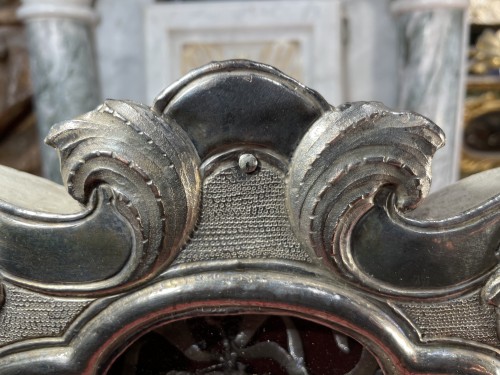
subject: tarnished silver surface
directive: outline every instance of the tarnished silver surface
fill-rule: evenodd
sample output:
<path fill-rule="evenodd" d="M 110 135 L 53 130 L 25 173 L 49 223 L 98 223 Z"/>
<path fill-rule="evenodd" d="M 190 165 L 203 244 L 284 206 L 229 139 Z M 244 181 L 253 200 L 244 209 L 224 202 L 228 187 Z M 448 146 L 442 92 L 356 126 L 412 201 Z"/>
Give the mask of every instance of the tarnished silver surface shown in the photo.
<path fill-rule="evenodd" d="M 67 192 L 58 185 L 5 168 L 0 168 L 0 266 L 3 304 L 0 310 L 0 374 L 116 374 L 118 361 L 133 374 L 151 331 L 196 368 L 173 361 L 163 373 L 255 374 L 248 362 L 269 359 L 285 374 L 318 374 L 307 348 L 311 338 L 297 326 L 299 317 L 324 327 L 332 346 L 317 345 L 321 357 L 328 358 L 335 351 L 349 355 L 353 338 L 364 347 L 348 374 L 500 374 L 500 272 L 498 264 L 500 237 L 500 169 L 471 177 L 427 197 L 431 182 L 431 158 L 444 143 L 444 134 L 435 124 L 419 114 L 395 112 L 378 103 L 349 103 L 333 108 L 316 93 L 268 66 L 248 61 L 228 61 L 210 64 L 191 73 L 161 93 L 151 108 L 126 101 L 107 101 L 92 112 L 54 127 L 46 141 L 59 150 L 61 169 Z M 286 341 L 265 338 L 262 332 L 276 315 Z M 218 341 L 199 341 L 193 319 L 218 337 Z"/>

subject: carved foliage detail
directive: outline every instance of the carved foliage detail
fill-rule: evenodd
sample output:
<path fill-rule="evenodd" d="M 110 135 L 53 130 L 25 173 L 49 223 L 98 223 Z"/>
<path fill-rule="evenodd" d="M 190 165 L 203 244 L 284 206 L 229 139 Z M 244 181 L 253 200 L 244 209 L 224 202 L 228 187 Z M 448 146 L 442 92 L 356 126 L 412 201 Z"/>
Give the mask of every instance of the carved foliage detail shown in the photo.
<path fill-rule="evenodd" d="M 347 104 L 333 110 L 313 124 L 295 151 L 290 167 L 287 197 L 292 224 L 303 241 L 328 263 L 341 269 L 349 254 L 341 254 L 341 250 L 346 248 L 342 242 L 349 241 L 350 233 L 343 233 L 343 226 L 357 221 L 374 205 L 373 198 L 384 187 L 390 187 L 395 193 L 397 207 L 403 211 L 414 208 L 429 191 L 431 158 L 435 151 L 444 144 L 444 134 L 437 126 L 424 117 L 413 113 L 395 113 L 379 103 L 358 102 Z"/>
<path fill-rule="evenodd" d="M 131 257 L 128 267 L 128 281 L 154 275 L 173 259 L 187 239 L 197 219 L 201 180 L 198 172 L 199 159 L 193 145 L 183 130 L 172 120 L 155 113 L 148 107 L 130 102 L 108 100 L 94 111 L 53 127 L 46 141 L 50 145 L 58 149 L 61 161 L 61 171 L 64 182 L 70 194 L 81 203 L 87 204 L 94 190 L 107 186 L 111 188 L 114 202 L 119 212 L 128 220 L 136 235 L 135 253 Z"/>

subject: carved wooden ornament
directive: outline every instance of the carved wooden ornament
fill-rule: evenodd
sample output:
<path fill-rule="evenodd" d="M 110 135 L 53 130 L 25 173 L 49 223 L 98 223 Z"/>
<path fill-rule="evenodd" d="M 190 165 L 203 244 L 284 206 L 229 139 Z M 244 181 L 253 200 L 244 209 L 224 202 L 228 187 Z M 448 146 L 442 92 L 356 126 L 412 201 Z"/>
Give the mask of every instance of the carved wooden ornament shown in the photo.
<path fill-rule="evenodd" d="M 349 352 L 347 336 L 363 346 L 359 361 L 347 374 L 500 374 L 500 271 L 498 266 L 500 237 L 500 169 L 483 172 L 429 196 L 431 157 L 444 143 L 444 134 L 431 120 L 412 112 L 395 112 L 378 103 L 361 102 L 332 107 L 319 94 L 268 66 L 248 61 L 224 61 L 195 70 L 159 94 L 152 107 L 126 101 L 108 100 L 93 111 L 53 127 L 46 142 L 59 151 L 64 187 L 5 167 L 0 167 L 0 269 L 3 299 L 0 315 L 0 374 L 92 374 L 115 373 L 114 362 L 149 331 L 161 332 L 184 358 L 197 363 L 197 370 L 172 367 L 165 374 L 257 374 L 250 361 L 268 356 L 284 374 L 318 374 L 304 348 L 308 342 L 292 320 L 300 318 L 334 331 L 336 346 Z M 238 317 L 238 331 L 223 338 L 225 356 L 214 355 L 188 332 L 192 319 L 226 319 Z M 270 340 L 257 342 L 255 336 L 270 316 L 281 318 L 289 339 L 283 348 Z M 334 348 L 320 345 L 321 356 L 328 359 Z"/>

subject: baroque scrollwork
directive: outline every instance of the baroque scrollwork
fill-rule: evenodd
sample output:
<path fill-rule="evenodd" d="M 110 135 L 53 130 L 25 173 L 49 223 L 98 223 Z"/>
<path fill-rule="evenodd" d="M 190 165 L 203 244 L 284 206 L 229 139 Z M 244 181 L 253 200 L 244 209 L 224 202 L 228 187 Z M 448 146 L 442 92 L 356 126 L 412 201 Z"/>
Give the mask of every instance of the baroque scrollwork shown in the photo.
<path fill-rule="evenodd" d="M 290 168 L 287 197 L 292 221 L 298 233 L 320 258 L 329 259 L 346 274 L 349 254 L 345 254 L 353 224 L 374 206 L 373 199 L 384 186 L 391 186 L 395 192 L 397 206 L 402 210 L 414 208 L 430 189 L 430 164 L 433 153 L 444 144 L 444 136 L 441 130 L 424 117 L 409 113 L 396 113 L 377 103 L 353 103 L 339 107 L 313 124 L 296 149 Z"/>
<path fill-rule="evenodd" d="M 496 188 L 486 189 L 474 178 L 462 182 L 431 197 L 419 207 L 419 203 L 429 192 L 431 159 L 435 151 L 444 144 L 444 136 L 441 130 L 427 118 L 411 113 L 396 113 L 377 103 L 352 103 L 335 109 L 313 124 L 296 149 L 290 168 L 287 196 L 292 223 L 305 244 L 337 272 L 377 292 L 415 297 L 435 297 L 470 289 L 472 279 L 480 283 L 498 262 L 496 255 L 500 233 L 500 221 L 497 213 L 500 205 L 500 194 Z M 477 200 L 465 203 L 463 193 L 473 194 Z M 500 175 L 496 171 L 489 176 L 491 181 L 497 181 Z M 460 203 L 452 204 L 453 197 Z"/>
<path fill-rule="evenodd" d="M 16 266 L 4 265 L 5 276 L 19 284 L 57 293 L 71 290 L 80 294 L 104 293 L 117 287 L 122 288 L 156 275 L 173 260 L 188 238 L 197 220 L 200 192 L 199 159 L 190 140 L 181 128 L 172 120 L 154 113 L 150 108 L 133 103 L 108 100 L 97 109 L 76 119 L 55 126 L 47 138 L 47 143 L 58 149 L 61 161 L 61 172 L 69 194 L 82 205 L 82 213 L 78 215 L 68 215 L 49 218 L 34 231 L 18 229 L 18 235 L 29 239 L 28 244 L 39 248 L 45 232 L 43 225 L 55 231 L 54 223 L 67 223 L 60 239 L 50 238 L 50 246 L 58 248 L 71 247 L 70 257 L 59 253 L 60 259 L 51 259 L 53 271 L 39 276 L 34 283 L 26 279 L 32 265 L 21 258 Z M 88 254 L 78 258 L 74 265 L 85 272 L 72 271 L 74 277 L 68 279 L 67 271 L 75 261 L 70 258 L 76 253 L 85 254 L 87 248 L 100 248 L 100 252 L 95 254 L 96 259 Z M 11 221 L 4 223 L 6 227 L 24 213 L 11 210 Z M 43 216 L 35 213 L 31 218 L 34 222 L 43 220 Z M 73 285 L 60 285 L 70 280 Z M 93 233 L 94 237 L 89 238 L 87 233 Z M 104 248 L 99 245 L 101 240 Z"/>
<path fill-rule="evenodd" d="M 341 351 L 349 351 L 348 336 L 363 346 L 359 363 L 346 370 L 348 374 L 497 374 L 500 367 L 499 302 L 500 168 L 475 175 L 430 195 L 432 155 L 444 144 L 444 134 L 432 121 L 415 113 L 393 111 L 378 103 L 359 102 L 332 107 L 317 93 L 271 67 L 242 60 L 213 63 L 192 72 L 162 92 L 151 107 L 110 99 L 93 111 L 54 127 L 46 141 L 58 149 L 65 187 L 0 166 L 0 275 L 6 286 L 0 311 L 0 337 L 0 374 L 106 374 L 124 361 L 137 364 L 138 347 L 153 333 L 161 336 L 187 365 L 169 363 L 171 374 L 198 373 L 258 373 L 248 362 L 270 357 L 283 373 L 314 375 L 297 320 L 306 320 L 322 327 L 334 344 L 315 347 L 322 353 L 330 353 L 333 345 Z M 283 322 L 286 341 L 259 337 L 269 318 Z M 208 325 L 212 341 L 187 327 L 194 319 Z M 24 317 L 19 306 L 35 302 L 38 313 L 31 321 Z M 11 328 L 38 319 L 45 329 L 29 328 L 15 335 Z M 229 329 L 225 322 L 238 322 L 237 329 Z M 57 314 L 57 327 L 51 327 L 50 319 Z M 41 312 L 44 301 L 56 301 Z M 61 314 L 70 306 L 75 306 L 71 314 Z"/>

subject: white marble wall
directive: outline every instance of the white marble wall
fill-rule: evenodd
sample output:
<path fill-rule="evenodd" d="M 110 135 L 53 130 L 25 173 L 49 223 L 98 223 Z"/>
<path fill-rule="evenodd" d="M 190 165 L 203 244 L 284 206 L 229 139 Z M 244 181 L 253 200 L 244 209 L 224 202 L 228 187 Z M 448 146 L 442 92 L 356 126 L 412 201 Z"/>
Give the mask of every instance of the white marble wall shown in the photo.
<path fill-rule="evenodd" d="M 96 46 L 100 76 L 102 84 L 102 93 L 104 98 L 128 99 L 149 104 L 146 97 L 146 80 L 144 21 L 144 14 L 146 6 L 153 4 L 155 0 L 97 0 L 95 7 L 100 17 L 100 21 L 96 29 Z"/>
<path fill-rule="evenodd" d="M 346 54 L 344 58 L 348 79 L 347 83 L 345 101 L 373 100 L 382 102 L 388 106 L 395 108 L 398 103 L 398 83 L 397 79 L 398 63 L 398 42 L 396 21 L 390 11 L 390 0 L 344 0 L 347 22 L 347 38 L 345 50 Z"/>
<path fill-rule="evenodd" d="M 464 82 L 459 59 L 464 57 L 464 11 L 456 5 L 467 1 L 459 0 L 330 0 L 342 4 L 340 35 L 342 48 L 338 57 L 333 57 L 340 65 L 340 77 L 337 73 L 337 95 L 327 95 L 334 105 L 344 101 L 374 100 L 383 102 L 390 107 L 420 112 L 429 117 L 445 129 L 448 140 L 446 148 L 437 153 L 434 174 L 433 191 L 457 179 L 459 146 L 461 139 L 460 126 L 462 114 L 460 105 L 462 100 Z M 152 68 L 145 60 L 145 31 L 152 25 L 145 25 L 146 9 L 153 6 L 154 0 L 97 0 L 96 7 L 102 21 L 96 30 L 100 72 L 104 97 L 127 98 L 147 103 L 151 102 L 154 90 L 147 91 L 146 85 L 148 73 L 158 81 L 155 88 L 168 86 L 180 73 L 163 75 L 150 73 Z M 323 85 L 307 81 L 307 74 L 299 77 L 324 94 L 329 91 Z M 176 59 L 174 55 L 165 53 L 163 45 L 158 45 L 158 59 Z M 186 5 L 195 8 L 207 2 L 177 2 L 176 6 Z M 225 54 L 215 47 L 207 54 Z M 413 8 L 402 16 L 401 9 L 409 6 Z M 200 59 L 197 48 L 191 60 Z M 179 26 L 179 20 L 174 18 L 170 22 Z M 154 53 L 155 43 L 150 41 L 151 49 Z M 325 57 L 320 55 L 315 57 L 316 61 Z M 163 20 L 163 24 L 169 24 L 170 20 Z M 156 64 L 153 69 L 157 69 L 162 64 Z M 329 37 L 334 39 L 340 36 L 336 35 Z M 338 15 L 329 15 L 335 19 Z M 411 59 L 405 62 L 404 57 Z"/>
<path fill-rule="evenodd" d="M 338 58 L 343 65 L 344 81 L 338 85 L 344 85 L 342 98 L 338 101 L 371 100 L 381 101 L 390 106 L 397 106 L 397 84 L 394 75 L 397 70 L 397 38 L 395 22 L 389 11 L 390 0 L 339 0 L 344 4 L 346 21 L 345 26 L 349 36 L 343 56 Z M 101 20 L 96 30 L 97 50 L 104 97 L 127 98 L 147 103 L 151 101 L 150 95 L 146 95 L 146 76 L 144 32 L 146 27 L 144 15 L 149 5 L 153 4 L 155 0 L 97 0 L 96 8 Z M 166 82 L 159 82 L 160 86 L 168 86 L 173 78 Z M 190 2 L 192 7 L 200 3 Z M 178 19 L 172 22 L 178 24 Z"/>
<path fill-rule="evenodd" d="M 344 101 L 342 61 L 342 36 L 341 23 L 342 13 L 341 2 L 337 0 L 299 0 L 245 1 L 212 2 L 159 3 L 149 6 L 146 12 L 147 78 L 148 87 L 147 94 L 150 100 L 163 90 L 165 82 L 170 83 L 180 78 L 190 70 L 215 60 L 242 58 L 258 61 L 273 65 L 318 91 L 330 102 L 337 103 Z"/>

